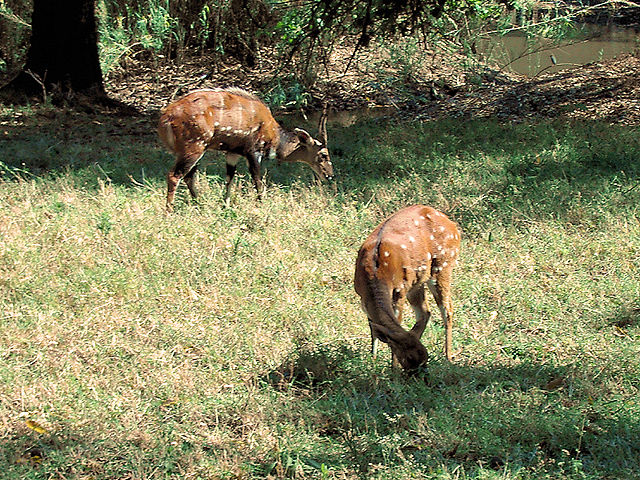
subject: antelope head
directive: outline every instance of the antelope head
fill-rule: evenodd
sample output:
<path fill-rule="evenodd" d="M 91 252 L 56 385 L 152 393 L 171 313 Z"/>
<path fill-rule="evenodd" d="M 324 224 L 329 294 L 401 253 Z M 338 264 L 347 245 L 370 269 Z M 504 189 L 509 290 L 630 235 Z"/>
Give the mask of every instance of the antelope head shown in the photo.
<path fill-rule="evenodd" d="M 283 161 L 294 161 L 306 163 L 312 168 L 318 180 L 332 180 L 334 175 L 333 170 L 333 166 L 329 154 L 327 146 L 327 134 L 326 125 L 328 113 L 328 105 L 325 103 L 318 127 L 319 135 L 320 140 L 314 138 L 305 130 L 298 128 L 293 129 L 294 136 L 297 140 L 297 144 L 290 153 L 283 155 Z"/>
<path fill-rule="evenodd" d="M 378 325 L 370 324 L 372 333 L 375 331 L 375 335 L 382 341 L 388 344 L 394 357 L 398 360 L 405 371 L 413 373 L 427 361 L 428 354 L 425 348 L 417 337 L 411 332 L 405 332 L 400 339 L 388 328 L 382 325 Z"/>

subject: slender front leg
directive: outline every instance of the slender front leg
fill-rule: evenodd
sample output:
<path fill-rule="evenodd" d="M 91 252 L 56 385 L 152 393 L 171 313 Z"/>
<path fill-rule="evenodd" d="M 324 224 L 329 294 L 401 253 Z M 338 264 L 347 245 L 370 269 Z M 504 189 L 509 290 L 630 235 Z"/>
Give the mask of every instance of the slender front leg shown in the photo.
<path fill-rule="evenodd" d="M 187 186 L 189 191 L 191 195 L 194 199 L 198 197 L 198 191 L 196 187 L 197 180 L 198 176 L 197 171 L 197 163 L 191 169 L 184 177 L 184 181 Z"/>
<path fill-rule="evenodd" d="M 400 289 L 393 290 L 392 295 L 392 306 L 395 317 L 397 324 L 401 326 L 402 324 L 404 301 L 406 297 L 404 288 Z M 394 370 L 401 367 L 398 357 L 395 353 L 393 349 L 391 349 L 392 356 L 391 359 L 391 365 Z"/>
<path fill-rule="evenodd" d="M 445 354 L 448 361 L 452 361 L 453 357 L 452 348 L 452 337 L 453 315 L 450 288 L 451 274 L 452 266 L 450 265 L 442 270 L 433 279 L 433 277 L 427 282 L 430 290 L 434 297 L 439 308 L 443 321 L 445 329 Z"/>
<path fill-rule="evenodd" d="M 371 351 L 372 357 L 375 361 L 379 344 L 379 340 L 376 333 L 370 318 L 369 323 L 371 335 Z"/>
<path fill-rule="evenodd" d="M 414 334 L 419 339 L 421 338 L 426 327 L 430 319 L 430 313 L 426 299 L 424 284 L 419 284 L 411 290 L 407 296 L 409 303 L 412 307 L 416 316 L 416 324 L 411 328 L 410 333 Z"/>
<path fill-rule="evenodd" d="M 232 184 L 236 171 L 237 166 L 240 156 L 235 154 L 226 154 L 226 178 L 225 193 L 224 202 L 226 207 L 230 207 L 230 199 Z"/>
<path fill-rule="evenodd" d="M 369 323 L 371 334 L 371 350 L 372 356 L 375 361 L 375 357 L 376 358 L 380 340 L 379 334 L 370 318 Z M 391 367 L 394 369 L 400 367 L 400 363 L 397 357 L 391 348 Z M 385 343 L 389 342 L 389 338 L 383 336 L 383 340 Z"/>
<path fill-rule="evenodd" d="M 262 159 L 262 154 L 259 152 L 255 152 L 248 156 L 248 164 L 250 173 L 252 177 L 255 188 L 257 192 L 258 199 L 261 200 L 264 192 L 264 186 L 261 178 L 260 171 L 260 163 Z"/>
<path fill-rule="evenodd" d="M 173 205 L 176 189 L 182 179 L 183 178 L 190 173 L 204 153 L 204 151 L 196 151 L 196 152 L 177 157 L 175 165 L 169 172 L 167 176 L 167 197 L 166 206 L 167 212 L 171 212 L 173 209 Z"/>

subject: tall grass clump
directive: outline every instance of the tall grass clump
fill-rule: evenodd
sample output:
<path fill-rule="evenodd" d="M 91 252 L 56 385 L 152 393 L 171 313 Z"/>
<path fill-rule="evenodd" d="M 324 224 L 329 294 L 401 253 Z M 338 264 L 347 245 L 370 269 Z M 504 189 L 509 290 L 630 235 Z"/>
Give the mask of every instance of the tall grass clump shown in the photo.
<path fill-rule="evenodd" d="M 3 113 L 8 136 L 1 139 L 0 298 L 0 468 L 6 478 L 348 478 L 573 479 L 634 478 L 640 474 L 640 409 L 638 404 L 640 299 L 639 130 L 593 122 L 544 121 L 527 124 L 502 124 L 492 120 L 415 122 L 364 120 L 350 127 L 332 126 L 332 159 L 339 177 L 336 187 L 310 185 L 307 166 L 266 164 L 267 198 L 258 203 L 247 174 L 238 180 L 231 209 L 221 208 L 225 163 L 213 156 L 203 163 L 202 198 L 194 203 L 182 189 L 173 215 L 163 214 L 164 177 L 173 160 L 157 146 L 152 126 L 133 119 L 66 117 L 59 120 L 72 128 L 65 138 L 33 110 Z M 421 202 L 435 206 L 459 222 L 464 235 L 461 262 L 454 272 L 454 349 L 460 350 L 453 365 L 442 360 L 443 330 L 437 318 L 422 339 L 432 356 L 423 374 L 412 378 L 391 370 L 385 350 L 375 363 L 369 356 L 369 330 L 352 285 L 354 259 L 361 242 L 382 219 L 404 205 Z"/>

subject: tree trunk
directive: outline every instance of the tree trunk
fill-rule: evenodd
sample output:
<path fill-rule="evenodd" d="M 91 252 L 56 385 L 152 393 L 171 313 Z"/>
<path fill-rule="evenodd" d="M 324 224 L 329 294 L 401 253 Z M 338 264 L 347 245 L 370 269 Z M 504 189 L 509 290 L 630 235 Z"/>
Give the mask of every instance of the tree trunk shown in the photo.
<path fill-rule="evenodd" d="M 57 85 L 64 91 L 91 91 L 96 94 L 105 94 L 98 54 L 94 0 L 67 0 L 59 2 L 48 0 L 34 0 L 34 7 L 32 19 L 32 33 L 31 42 L 24 71 L 13 81 L 13 86 L 19 90 L 31 92 L 41 90 L 41 86 L 25 71 L 31 71 L 42 80 L 47 88 Z"/>

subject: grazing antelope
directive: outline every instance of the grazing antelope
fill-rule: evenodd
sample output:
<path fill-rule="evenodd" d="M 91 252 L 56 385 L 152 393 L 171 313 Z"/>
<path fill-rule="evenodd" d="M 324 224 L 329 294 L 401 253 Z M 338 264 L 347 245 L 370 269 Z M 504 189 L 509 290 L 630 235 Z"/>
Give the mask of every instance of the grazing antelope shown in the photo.
<path fill-rule="evenodd" d="M 443 214 L 433 208 L 422 205 L 414 205 L 400 210 L 380 224 L 363 243 L 357 258 L 354 282 L 356 291 L 361 298 L 362 307 L 368 317 L 372 340 L 372 353 L 375 359 L 378 340 L 389 344 L 392 352 L 392 363 L 395 367 L 398 361 L 407 370 L 415 369 L 426 360 L 427 353 L 420 339 L 430 318 L 430 311 L 426 300 L 425 283 L 434 296 L 444 322 L 446 334 L 445 353 L 447 360 L 452 361 L 452 308 L 450 287 L 452 270 L 456 263 L 460 249 L 460 234 L 455 224 Z M 403 300 L 406 298 L 416 314 L 416 324 L 408 332 L 401 327 Z"/>
<path fill-rule="evenodd" d="M 206 89 L 193 91 L 165 108 L 159 120 L 158 133 L 162 142 L 176 157 L 175 164 L 168 174 L 167 210 L 171 211 L 176 188 L 183 178 L 191 195 L 196 198 L 195 178 L 198 161 L 207 149 L 226 152 L 226 180 L 225 203 L 228 207 L 232 182 L 240 156 L 245 156 L 258 196 L 260 200 L 264 189 L 260 174 L 260 163 L 265 156 L 283 161 L 308 163 L 319 179 L 333 179 L 333 169 L 327 148 L 326 119 L 326 107 L 320 120 L 319 128 L 322 142 L 317 140 L 304 130 L 297 128 L 290 132 L 285 130 L 276 122 L 267 106 L 254 95 L 238 88 Z"/>

